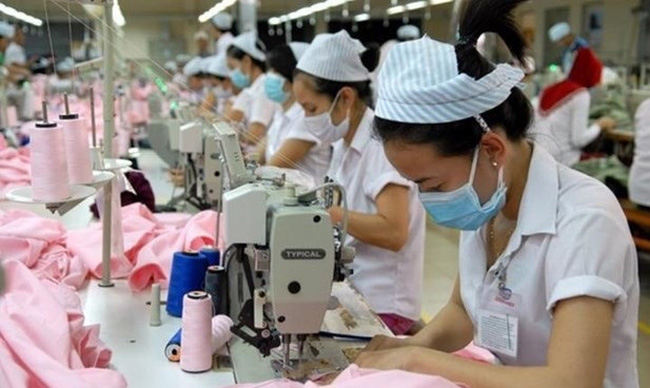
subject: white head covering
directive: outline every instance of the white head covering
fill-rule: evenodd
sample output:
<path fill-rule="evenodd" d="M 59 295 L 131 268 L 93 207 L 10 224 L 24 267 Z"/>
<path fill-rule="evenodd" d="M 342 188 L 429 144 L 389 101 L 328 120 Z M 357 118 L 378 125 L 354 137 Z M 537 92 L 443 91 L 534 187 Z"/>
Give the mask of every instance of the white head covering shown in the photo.
<path fill-rule="evenodd" d="M 230 30 L 232 27 L 233 22 L 233 18 L 230 14 L 226 13 L 219 13 L 212 18 L 212 22 L 214 26 L 221 30 Z"/>
<path fill-rule="evenodd" d="M 69 73 L 73 71 L 74 69 L 75 64 L 74 60 L 70 57 L 67 57 L 61 61 L 57 62 L 56 67 L 56 71 L 62 73 Z"/>
<path fill-rule="evenodd" d="M 256 31 L 250 31 L 245 33 L 241 34 L 234 39 L 232 45 L 240 49 L 253 58 L 259 61 L 265 61 L 266 57 L 265 52 L 256 47 L 256 43 L 258 42 L 257 35 Z"/>
<path fill-rule="evenodd" d="M 209 65 L 206 72 L 212 75 L 220 77 L 229 78 L 230 76 L 230 71 L 228 67 L 225 54 L 219 54 L 221 55 L 212 56 L 205 59 L 209 61 Z"/>
<path fill-rule="evenodd" d="M 293 54 L 296 61 L 300 61 L 300 60 L 305 53 L 309 47 L 309 43 L 299 42 L 290 42 L 289 46 Z"/>
<path fill-rule="evenodd" d="M 209 40 L 209 36 L 208 35 L 205 31 L 201 30 L 200 30 L 195 33 L 194 38 L 196 40 Z"/>
<path fill-rule="evenodd" d="M 188 62 L 193 58 L 189 55 L 185 54 L 178 54 L 176 57 L 176 61 L 179 66 L 181 65 L 185 66 L 184 65 Z"/>
<path fill-rule="evenodd" d="M 332 81 L 343 82 L 358 82 L 370 80 L 370 72 L 363 64 L 360 56 L 366 49 L 360 41 L 351 38 L 345 30 L 342 30 L 335 34 L 321 34 L 317 35 L 298 63 L 297 69 L 317 77 Z"/>
<path fill-rule="evenodd" d="M 199 74 L 203 71 L 202 70 L 203 59 L 199 57 L 194 57 L 196 58 L 192 58 L 184 67 L 183 70 L 183 74 L 186 76 L 194 76 Z"/>
<path fill-rule="evenodd" d="M 167 61 L 164 65 L 164 69 L 169 72 L 175 73 L 178 69 L 178 65 L 173 61 Z"/>
<path fill-rule="evenodd" d="M 442 43 L 425 36 L 421 39 L 397 44 L 390 52 L 379 75 L 378 101 L 375 113 L 377 117 L 398 122 L 428 124 L 453 122 L 475 117 L 498 106 L 506 100 L 515 86 L 525 77 L 521 70 L 505 64 L 500 64 L 490 73 L 478 80 L 464 74 L 459 74 L 456 54 L 454 46 Z"/>
<path fill-rule="evenodd" d="M 556 24 L 550 28 L 548 32 L 550 40 L 555 43 L 559 41 L 567 36 L 573 32 L 569 24 L 565 22 L 561 22 Z"/>
<path fill-rule="evenodd" d="M 0 22 L 0 37 L 5 38 L 12 38 L 14 35 L 15 31 L 15 27 L 12 25 L 8 23 L 1 21 Z"/>
<path fill-rule="evenodd" d="M 400 27 L 397 31 L 397 36 L 399 40 L 405 40 L 403 41 L 410 40 L 418 39 L 421 37 L 421 33 L 419 28 L 413 25 L 405 25 Z"/>

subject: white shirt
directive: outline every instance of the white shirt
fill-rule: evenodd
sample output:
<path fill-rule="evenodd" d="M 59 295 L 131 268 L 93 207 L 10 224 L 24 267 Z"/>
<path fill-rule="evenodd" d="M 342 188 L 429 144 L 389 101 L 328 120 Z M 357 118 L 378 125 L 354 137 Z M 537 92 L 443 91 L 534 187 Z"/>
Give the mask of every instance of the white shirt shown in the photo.
<path fill-rule="evenodd" d="M 345 188 L 349 207 L 352 211 L 370 214 L 377 214 L 376 198 L 387 185 L 394 184 L 409 188 L 409 240 L 400 252 L 395 252 L 362 242 L 349 235 L 346 244 L 356 249 L 356 257 L 351 266 L 354 272 L 350 279 L 355 286 L 369 301 L 377 313 L 396 314 L 409 319 L 415 320 L 419 319 L 421 311 L 422 277 L 424 253 L 425 213 L 417 195 L 416 187 L 400 175 L 386 159 L 382 144 L 372 137 L 374 114 L 372 110 L 367 109 L 351 144 L 348 148 L 342 139 L 334 144 L 332 162 L 329 176 Z"/>
<path fill-rule="evenodd" d="M 267 97 L 264 88 L 266 74 L 260 74 L 251 85 L 240 92 L 237 96 L 233 105 L 233 110 L 238 110 L 243 112 L 245 122 L 249 124 L 256 123 L 260 123 L 268 128 L 277 109 L 280 109 L 278 104 L 274 102 Z"/>
<path fill-rule="evenodd" d="M 219 55 L 222 54 L 226 55 L 227 50 L 231 44 L 232 44 L 235 38 L 232 33 L 228 32 L 222 34 L 220 38 L 216 41 L 215 46 L 215 55 Z"/>
<path fill-rule="evenodd" d="M 639 286 L 636 250 L 624 215 L 617 200 L 606 187 L 593 179 L 557 163 L 543 148 L 536 145 L 533 152 L 527 183 L 523 196 L 517 226 L 504 253 L 487 272 L 487 267 L 485 226 L 476 232 L 462 232 L 459 252 L 461 296 L 465 307 L 476 328 L 478 324 L 478 302 L 487 290 L 497 290 L 498 282 L 494 273 L 501 263 L 511 260 L 507 272 L 506 287 L 523 298 L 518 316 L 518 354 L 516 358 L 495 352 L 504 365 L 527 366 L 545 366 L 551 332 L 554 306 L 560 301 L 582 296 L 588 296 L 616 303 L 604 386 L 614 388 L 638 388 L 636 352 Z"/>
<path fill-rule="evenodd" d="M 7 48 L 5 52 L 5 64 L 10 65 L 10 64 L 25 65 L 27 62 L 27 57 L 25 51 L 23 47 L 12 41 Z"/>
<path fill-rule="evenodd" d="M 629 191 L 630 199 L 634 202 L 641 205 L 650 207 L 650 99 L 643 102 L 637 110 L 635 118 L 635 154 L 629 177 Z"/>
<path fill-rule="evenodd" d="M 272 123 L 267 132 L 265 155 L 266 162 L 270 161 L 273 156 L 281 147 L 291 126 L 299 119 L 304 116 L 304 112 L 298 103 L 293 103 L 289 109 L 285 111 L 281 108 L 276 110 L 273 118 Z"/>
<path fill-rule="evenodd" d="M 590 126 L 588 125 L 591 96 L 587 90 L 583 89 L 575 93 L 547 116 L 537 115 L 536 141 L 547 149 L 559 163 L 569 166 L 573 166 L 579 162 L 583 147 L 588 145 L 597 138 L 601 132 L 600 126 L 596 123 Z"/>

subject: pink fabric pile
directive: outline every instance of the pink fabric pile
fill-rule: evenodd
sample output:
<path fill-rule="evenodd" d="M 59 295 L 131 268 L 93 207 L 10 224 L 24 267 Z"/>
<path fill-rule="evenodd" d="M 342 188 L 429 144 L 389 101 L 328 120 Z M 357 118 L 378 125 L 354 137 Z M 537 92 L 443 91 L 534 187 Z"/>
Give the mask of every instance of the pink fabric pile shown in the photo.
<path fill-rule="evenodd" d="M 7 288 L 4 295 L 0 296 L 0 375 L 0 387 L 101 387 L 119 388 L 127 386 L 126 381 L 120 373 L 107 369 L 112 354 L 99 339 L 99 325 L 85 326 L 80 299 L 74 289 L 64 284 L 49 279 L 39 278 L 37 274 L 29 270 L 25 264 L 16 260 L 6 260 L 2 262 L 7 280 Z M 35 243 L 30 248 L 38 250 L 42 244 Z"/>
<path fill-rule="evenodd" d="M 0 134 L 0 200 L 5 199 L 5 193 L 17 187 L 29 185 L 31 181 L 30 174 L 30 165 L 29 150 L 24 148 L 16 149 L 8 146 L 4 138 Z"/>

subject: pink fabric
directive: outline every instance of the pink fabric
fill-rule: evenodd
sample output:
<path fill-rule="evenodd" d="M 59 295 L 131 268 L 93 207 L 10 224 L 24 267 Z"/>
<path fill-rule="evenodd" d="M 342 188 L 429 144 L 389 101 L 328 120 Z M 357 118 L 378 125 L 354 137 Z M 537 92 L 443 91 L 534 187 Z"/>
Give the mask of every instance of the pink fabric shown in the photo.
<path fill-rule="evenodd" d="M 78 289 L 82 286 L 88 272 L 80 258 L 68 251 L 65 242 L 65 236 L 66 232 L 62 224 L 55 220 L 44 219 L 26 211 L 12 210 L 0 214 L 0 247 L 2 247 L 2 258 L 6 260 L 11 259 L 19 261 L 32 270 L 37 277 L 57 281 Z"/>
<path fill-rule="evenodd" d="M 0 144 L 0 199 L 4 199 L 6 192 L 18 187 L 30 185 L 31 180 L 30 173 L 30 160 L 27 149 L 21 151 L 8 147 L 3 137 L 3 144 Z"/>
<path fill-rule="evenodd" d="M 381 319 L 395 335 L 406 335 L 413 326 L 415 322 L 412 320 L 403 317 L 396 314 L 378 314 Z"/>
<path fill-rule="evenodd" d="M 80 300 L 74 290 L 64 285 L 47 280 L 40 281 L 23 263 L 13 260 L 7 260 L 2 263 L 8 280 L 6 293 L 0 298 L 0 378 L 0 387 L 126 387 L 126 381 L 122 375 L 107 368 L 112 354 L 99 339 L 99 326 L 84 326 Z"/>
<path fill-rule="evenodd" d="M 319 385 L 313 382 L 308 382 L 304 384 L 288 380 L 275 380 L 257 384 L 243 384 L 230 386 L 240 388 L 317 388 L 321 387 L 352 388 L 366 388 L 370 387 L 377 388 L 387 387 L 420 388 L 457 388 L 462 386 L 453 383 L 439 376 L 435 376 L 418 374 L 397 370 L 387 371 L 379 371 L 360 369 L 357 365 L 352 365 L 346 369 L 335 379 L 331 385 Z"/>
<path fill-rule="evenodd" d="M 491 352 L 486 349 L 476 346 L 472 341 L 467 347 L 461 350 L 454 353 L 454 355 L 467 359 L 483 363 L 492 364 L 496 364 L 497 360 L 495 356 Z"/>
<path fill-rule="evenodd" d="M 223 246 L 223 236 L 219 237 L 219 242 L 215 244 L 214 237 L 216 230 L 217 213 L 212 211 L 203 211 L 190 219 L 185 226 L 181 229 L 163 234 L 157 237 L 140 251 L 137 260 L 137 264 L 129 278 L 129 286 L 136 291 L 140 291 L 155 282 L 159 282 L 163 288 L 168 286 L 168 281 L 170 273 L 173 253 L 179 251 L 196 251 L 207 245 Z"/>

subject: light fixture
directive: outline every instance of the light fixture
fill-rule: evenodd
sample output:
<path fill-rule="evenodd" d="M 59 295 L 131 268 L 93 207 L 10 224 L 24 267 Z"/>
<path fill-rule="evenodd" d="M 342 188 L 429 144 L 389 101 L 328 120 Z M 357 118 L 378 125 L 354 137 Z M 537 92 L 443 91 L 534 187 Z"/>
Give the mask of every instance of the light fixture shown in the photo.
<path fill-rule="evenodd" d="M 224 0 L 214 5 L 212 8 L 211 8 L 199 16 L 198 20 L 202 23 L 206 22 L 219 13 L 225 10 L 235 4 L 238 0 Z"/>
<path fill-rule="evenodd" d="M 387 9 L 387 11 L 386 11 L 388 15 L 392 15 L 404 12 L 406 9 L 406 7 L 404 6 L 395 6 Z"/>
<path fill-rule="evenodd" d="M 122 27 L 126 24 L 126 21 L 124 16 L 119 5 L 119 4 L 118 0 L 114 0 L 114 2 L 112 8 L 112 17 L 114 22 L 117 26 Z"/>
<path fill-rule="evenodd" d="M 10 17 L 35 26 L 40 27 L 44 24 L 42 20 L 17 10 L 2 3 L 0 3 L 0 12 L 5 14 Z"/>
<path fill-rule="evenodd" d="M 449 3 L 453 2 L 453 0 L 430 0 L 430 4 L 433 5 L 437 5 Z"/>
<path fill-rule="evenodd" d="M 348 3 L 355 0 L 325 0 L 307 7 L 304 7 L 278 17 L 273 17 L 268 20 L 269 25 L 276 25 L 289 20 L 293 20 L 306 17 L 318 12 L 325 11 L 331 8 L 337 7 Z M 225 1 L 232 1 L 234 0 L 223 0 Z"/>
<path fill-rule="evenodd" d="M 370 15 L 367 13 L 363 13 L 355 16 L 354 19 L 355 22 L 361 22 L 366 21 L 370 19 Z"/>
<path fill-rule="evenodd" d="M 428 5 L 427 1 L 422 0 L 424 1 L 417 1 L 409 3 L 405 5 L 406 10 L 410 10 L 408 11 L 424 8 Z"/>

